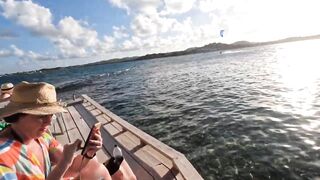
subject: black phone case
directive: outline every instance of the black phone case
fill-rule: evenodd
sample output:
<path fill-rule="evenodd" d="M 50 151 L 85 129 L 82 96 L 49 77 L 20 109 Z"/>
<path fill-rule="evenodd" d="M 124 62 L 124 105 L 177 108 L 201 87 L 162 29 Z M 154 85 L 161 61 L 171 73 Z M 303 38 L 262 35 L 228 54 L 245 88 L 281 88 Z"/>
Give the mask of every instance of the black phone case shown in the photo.
<path fill-rule="evenodd" d="M 81 152 L 81 155 L 84 155 L 85 151 L 87 147 L 91 136 L 93 132 L 94 127 L 96 127 L 100 128 L 101 124 L 102 123 L 97 123 L 93 125 L 90 130 L 89 135 L 88 135 L 83 148 Z"/>

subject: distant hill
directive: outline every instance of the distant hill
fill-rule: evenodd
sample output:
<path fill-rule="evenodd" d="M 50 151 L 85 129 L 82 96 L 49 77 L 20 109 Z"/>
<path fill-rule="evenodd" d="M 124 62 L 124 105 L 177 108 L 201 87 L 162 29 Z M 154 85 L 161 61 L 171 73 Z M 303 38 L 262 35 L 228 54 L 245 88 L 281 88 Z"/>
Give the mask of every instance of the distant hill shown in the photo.
<path fill-rule="evenodd" d="M 262 42 L 258 42 L 238 41 L 231 44 L 217 43 L 212 43 L 205 45 L 201 47 L 194 47 L 181 51 L 177 51 L 165 53 L 157 53 L 149 54 L 142 56 L 134 57 L 116 58 L 118 59 L 105 60 L 93 63 L 81 65 L 77 65 L 80 66 L 97 65 L 111 63 L 115 63 L 133 61 L 144 60 L 148 60 L 158 58 L 186 55 L 188 54 L 203 53 L 217 51 L 221 51 L 226 50 L 243 48 L 248 47 L 260 46 L 274 44 L 289 42 L 307 40 L 316 39 L 320 39 L 320 34 L 318 35 L 303 37 L 292 37 L 274 41 Z"/>
<path fill-rule="evenodd" d="M 108 60 L 104 60 L 92 63 L 80 65 L 73 66 L 75 67 L 78 66 L 87 66 L 100 65 L 108 63 L 117 63 L 122 62 L 133 61 L 137 59 L 138 57 L 139 56 L 135 56 L 133 57 L 117 58 Z"/>
<path fill-rule="evenodd" d="M 243 48 L 248 47 L 260 46 L 265 45 L 275 44 L 289 42 L 306 40 L 315 39 L 320 39 L 320 35 L 313 35 L 315 36 L 299 37 L 292 37 L 274 41 L 262 42 L 257 42 L 239 41 L 231 44 L 217 43 L 212 43 L 205 45 L 201 47 L 197 47 L 189 48 L 183 51 L 178 51 L 166 53 L 160 53 L 148 54 L 137 58 L 134 60 L 142 60 L 158 58 L 174 56 L 187 55 L 187 54 L 202 53 L 209 52 L 226 50 Z"/>
<path fill-rule="evenodd" d="M 203 53 L 217 51 L 221 51 L 226 50 L 243 48 L 248 47 L 260 46 L 274 44 L 290 42 L 307 40 L 316 39 L 320 39 L 320 34 L 318 35 L 309 36 L 303 37 L 292 37 L 274 41 L 262 42 L 258 42 L 238 41 L 231 44 L 217 43 L 212 43 L 205 45 L 201 47 L 194 47 L 181 51 L 177 51 L 165 53 L 157 53 L 149 54 L 142 56 L 119 58 L 118 58 L 107 60 L 103 60 L 98 62 L 80 65 L 73 66 L 71 67 L 86 66 L 100 65 L 104 64 L 115 63 L 133 61 L 144 60 L 148 60 L 158 58 L 186 55 L 188 54 Z M 43 69 L 35 71 L 29 71 L 32 72 L 47 71 L 51 71 L 59 69 L 64 67 L 55 67 L 57 68 Z M 23 73 L 25 72 L 21 72 L 19 73 Z"/>

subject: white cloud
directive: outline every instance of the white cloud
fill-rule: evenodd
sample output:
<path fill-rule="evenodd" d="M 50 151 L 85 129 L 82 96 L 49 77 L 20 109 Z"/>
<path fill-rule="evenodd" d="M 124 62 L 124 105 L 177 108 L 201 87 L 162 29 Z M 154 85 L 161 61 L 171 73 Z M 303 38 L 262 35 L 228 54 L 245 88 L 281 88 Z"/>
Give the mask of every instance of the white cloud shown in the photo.
<path fill-rule="evenodd" d="M 127 30 L 124 26 L 119 27 L 115 26 L 113 26 L 113 34 L 114 38 L 119 39 L 125 38 L 129 37 L 129 33 L 128 35 Z"/>
<path fill-rule="evenodd" d="M 261 41 L 275 40 L 292 36 L 300 36 L 314 34 L 318 34 L 320 31 L 320 27 L 319 23 L 315 23 L 320 15 L 320 11 L 316 10 L 320 5 L 319 1 L 313 0 L 308 0 L 304 1 L 296 0 L 291 1 L 287 0 L 280 1 L 272 0 L 265 1 L 245 0 L 227 0 L 223 1 L 213 0 L 198 0 L 198 9 L 205 13 L 210 13 L 213 22 L 212 23 L 221 28 L 226 30 L 226 35 L 224 40 L 228 42 L 233 42 L 238 40 Z"/>
<path fill-rule="evenodd" d="M 162 0 L 109 0 L 110 3 L 119 8 L 124 9 L 126 10 L 128 14 L 131 14 L 132 12 L 139 13 L 137 12 L 147 14 L 155 12 L 157 8 L 163 4 Z"/>
<path fill-rule="evenodd" d="M 218 0 L 198 0 L 197 5 L 199 9 L 200 10 L 206 13 L 216 11 L 216 13 L 221 13 L 226 14 L 229 10 L 229 12 L 235 10 L 248 9 L 249 5 L 250 7 L 249 1 L 250 1 L 254 2 L 251 0 L 222 0 L 224 1 Z M 263 1 L 260 1 L 256 3 L 259 3 Z"/>
<path fill-rule="evenodd" d="M 71 57 L 69 58 L 81 57 L 85 57 L 87 54 L 86 49 L 82 47 L 76 46 L 69 40 L 68 39 L 60 38 L 55 40 L 55 44 L 59 47 L 61 53 L 60 57 L 62 58 L 66 58 Z"/>
<path fill-rule="evenodd" d="M 131 28 L 132 30 L 134 35 L 140 36 L 145 37 L 143 36 L 148 36 L 157 35 L 161 33 L 166 33 L 171 30 L 174 25 L 179 23 L 174 19 L 172 18 L 160 17 L 159 14 L 145 15 L 147 14 L 138 14 L 133 20 L 131 24 Z"/>
<path fill-rule="evenodd" d="M 131 27 L 135 34 L 139 36 L 144 36 L 153 35 L 157 34 L 157 26 L 156 22 L 152 18 L 145 15 L 139 14 L 141 15 L 136 16 L 132 22 Z"/>
<path fill-rule="evenodd" d="M 98 41 L 100 42 L 95 46 L 97 47 L 93 49 L 93 54 L 96 55 L 107 54 L 107 53 L 115 51 L 115 38 L 114 38 L 110 36 L 104 36 L 102 41 Z"/>
<path fill-rule="evenodd" d="M 0 2 L 0 5 L 3 9 L 3 16 L 9 19 L 13 20 L 19 24 L 30 29 L 30 31 L 36 34 L 46 35 L 50 35 L 51 36 L 55 35 L 56 31 L 53 25 L 52 24 L 52 16 L 50 10 L 48 9 L 33 3 L 32 1 L 21 1 L 8 0 Z"/>
<path fill-rule="evenodd" d="M 95 54 L 106 53 L 113 45 L 109 44 L 111 38 L 99 40 L 97 32 L 94 30 L 87 28 L 88 23 L 82 20 L 76 20 L 72 17 L 66 17 L 60 20 L 56 26 L 52 23 L 52 15 L 49 9 L 36 4 L 31 1 L 17 1 L 9 0 L 7 1 L 0 1 L 0 6 L 3 10 L 3 16 L 26 28 L 33 33 L 45 37 L 50 41 L 51 41 L 61 54 L 60 55 L 52 56 L 51 59 L 55 59 L 58 57 L 67 59 L 68 58 L 87 57 Z M 34 53 L 35 54 L 29 54 L 28 58 L 33 58 L 37 60 L 50 59 L 50 57 Z M 122 27 L 118 29 L 116 28 L 114 33 L 119 38 L 120 36 L 127 37 L 127 36 L 124 32 L 124 28 Z M 22 52 L 14 54 L 20 58 Z M 4 51 L 1 55 L 4 56 Z"/>
<path fill-rule="evenodd" d="M 43 55 L 36 53 L 32 51 L 28 51 L 26 52 L 19 48 L 15 45 L 11 45 L 10 48 L 11 49 L 4 49 L 0 50 L 0 58 L 2 57 L 6 57 L 15 56 L 19 58 L 21 60 L 37 60 L 41 61 L 54 60 L 58 58 L 56 57 L 49 56 L 47 55 Z"/>
<path fill-rule="evenodd" d="M 34 52 L 33 51 L 29 51 L 25 53 L 25 57 L 26 55 L 27 59 L 31 59 L 39 61 L 44 61 L 53 60 L 57 59 L 57 57 L 49 56 L 42 55 Z"/>
<path fill-rule="evenodd" d="M 141 38 L 136 36 L 132 36 L 130 40 L 125 40 L 122 45 L 122 48 L 125 50 L 135 50 L 139 49 L 143 47 L 143 43 Z"/>
<path fill-rule="evenodd" d="M 14 45 L 12 45 L 10 46 L 12 50 L 12 54 L 19 57 L 23 57 L 25 53 L 24 52 L 24 51 L 18 48 Z"/>
<path fill-rule="evenodd" d="M 199 0 L 198 3 L 198 8 L 203 12 L 207 13 L 215 10 L 216 9 L 218 8 L 215 6 L 215 2 L 212 0 Z"/>
<path fill-rule="evenodd" d="M 180 50 L 188 46 L 193 46 L 192 42 L 200 42 L 202 37 L 208 37 L 212 38 L 212 24 L 194 26 L 193 21 L 191 17 L 185 18 L 180 22 L 169 14 L 183 13 L 191 10 L 196 0 L 177 1 L 143 0 L 144 1 L 124 0 L 111 0 L 110 2 L 117 7 L 126 9 L 128 13 L 133 13 L 133 17 L 130 26 L 130 30 L 123 26 L 113 26 L 113 37 L 104 35 L 105 39 L 100 40 L 96 31 L 87 27 L 89 23 L 81 20 L 77 20 L 72 17 L 65 17 L 59 21 L 56 27 L 52 22 L 52 15 L 49 9 L 40 6 L 29 1 L 28 3 L 16 2 L 11 0 L 5 3 L 4 11 L 7 15 L 6 18 L 15 19 L 19 23 L 32 31 L 42 35 L 52 41 L 55 46 L 61 54 L 53 57 L 53 59 L 57 57 L 65 58 L 88 57 L 101 54 L 106 54 L 115 51 L 119 48 L 123 50 L 134 50 L 146 48 L 163 49 L 169 45 L 177 44 L 174 49 Z M 26 11 L 34 19 L 28 23 L 22 23 L 17 13 L 12 13 L 13 10 Z M 129 30 L 133 33 L 129 36 Z M 52 36 L 52 32 L 55 32 L 55 36 Z M 38 13 L 31 13 L 38 10 Z M 28 57 L 37 57 L 31 55 Z M 116 43 L 120 44 L 117 47 Z"/>
<path fill-rule="evenodd" d="M 39 60 L 59 59 L 82 58 L 92 59 L 92 56 L 107 57 L 116 56 L 141 55 L 145 53 L 164 52 L 186 49 L 190 47 L 199 46 L 218 41 L 229 43 L 240 40 L 258 41 L 271 40 L 292 36 L 315 34 L 320 33 L 320 26 L 317 18 L 320 17 L 319 4 L 318 0 L 285 0 L 281 1 L 271 0 L 260 1 L 252 0 L 140 0 L 108 0 L 113 6 L 127 11 L 125 25 L 118 22 L 107 30 L 111 34 L 100 34 L 93 28 L 92 24 L 97 22 L 89 22 L 69 16 L 53 21 L 54 16 L 49 9 L 29 0 L 27 1 L 0 0 L 1 13 L 4 17 L 18 24 L 34 34 L 45 38 L 57 49 L 53 50 L 59 54 L 43 54 L 19 48 L 15 46 L 0 50 L 0 57 L 14 56 Z M 219 37 L 220 29 L 225 29 L 225 37 Z M 9 35 L 3 35 L 0 37 L 6 37 Z"/>
<path fill-rule="evenodd" d="M 92 47 L 96 45 L 98 41 L 97 36 L 97 32 L 93 30 L 91 30 L 83 26 L 77 21 L 71 17 L 67 17 L 59 21 L 58 27 L 60 34 L 63 38 L 67 39 L 75 45 L 75 46 Z"/>
<path fill-rule="evenodd" d="M 147 48 L 150 50 L 155 49 L 153 50 L 163 49 L 174 44 L 178 44 L 174 48 L 174 50 L 181 50 L 189 45 L 189 47 L 194 44 L 190 43 L 195 41 L 199 42 L 201 40 L 196 38 L 206 37 L 205 27 L 213 27 L 207 25 L 205 26 L 193 27 L 192 18 L 179 18 L 183 20 L 180 22 L 171 15 L 175 14 L 184 13 L 190 11 L 195 4 L 196 0 L 177 1 L 179 0 L 167 1 L 146 1 L 114 0 L 109 1 L 119 8 L 126 9 L 128 13 L 131 13 L 133 17 L 130 26 L 132 33 L 132 37 L 124 40 L 121 47 L 126 50 L 135 50 Z M 209 36 L 213 35 L 212 30 L 209 29 Z M 180 36 L 178 38 L 174 36 Z"/>
<path fill-rule="evenodd" d="M 196 1 L 197 0 L 182 0 L 184 1 L 178 0 L 164 0 L 165 4 L 165 10 L 160 13 L 160 14 L 164 15 L 169 14 L 179 14 L 184 13 L 190 11 L 193 7 L 193 6 Z"/>
<path fill-rule="evenodd" d="M 2 49 L 4 50 L 0 50 L 0 58 L 3 57 L 7 57 L 11 56 L 11 52 L 8 50 Z"/>

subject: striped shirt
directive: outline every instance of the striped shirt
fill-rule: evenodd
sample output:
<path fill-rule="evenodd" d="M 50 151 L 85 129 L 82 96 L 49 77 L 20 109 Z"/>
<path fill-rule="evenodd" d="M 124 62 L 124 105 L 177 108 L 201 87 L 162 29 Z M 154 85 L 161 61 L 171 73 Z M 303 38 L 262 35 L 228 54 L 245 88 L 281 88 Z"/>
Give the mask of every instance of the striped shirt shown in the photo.
<path fill-rule="evenodd" d="M 44 159 L 44 173 L 41 169 L 41 164 L 35 153 L 30 150 L 28 150 L 27 145 L 23 144 L 18 141 L 12 139 L 8 139 L 0 144 L 0 179 L 3 180 L 21 179 L 28 180 L 37 180 L 44 179 L 47 177 L 51 170 L 50 153 L 51 155 L 58 150 L 59 142 L 52 137 L 52 136 L 47 133 L 43 133 L 43 135 L 36 140 L 40 145 L 43 153 Z"/>

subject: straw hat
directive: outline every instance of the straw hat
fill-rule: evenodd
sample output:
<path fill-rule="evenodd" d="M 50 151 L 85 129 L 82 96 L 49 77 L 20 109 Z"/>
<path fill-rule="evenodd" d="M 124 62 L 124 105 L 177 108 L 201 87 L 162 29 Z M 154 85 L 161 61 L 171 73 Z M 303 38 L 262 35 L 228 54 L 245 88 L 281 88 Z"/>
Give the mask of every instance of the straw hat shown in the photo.
<path fill-rule="evenodd" d="M 14 114 L 18 113 L 22 113 L 38 115 L 45 115 L 54 114 L 60 112 L 66 112 L 61 103 L 57 103 L 55 87 L 52 85 L 44 82 L 38 83 L 34 83 L 22 82 L 15 86 L 9 102 L 4 108 L 0 109 L 0 118 L 7 117 Z"/>
<path fill-rule="evenodd" d="M 1 85 L 1 91 L 6 91 L 10 90 L 15 86 L 11 83 L 5 83 Z"/>

